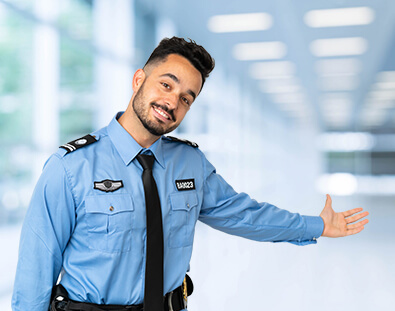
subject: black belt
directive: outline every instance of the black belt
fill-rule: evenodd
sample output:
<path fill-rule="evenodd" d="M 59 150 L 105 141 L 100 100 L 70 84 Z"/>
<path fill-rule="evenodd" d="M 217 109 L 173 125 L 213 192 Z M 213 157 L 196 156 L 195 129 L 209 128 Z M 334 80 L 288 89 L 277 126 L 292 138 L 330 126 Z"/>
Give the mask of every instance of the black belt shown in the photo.
<path fill-rule="evenodd" d="M 144 307 L 143 304 L 135 305 L 104 305 L 75 301 L 68 298 L 68 294 L 65 288 L 59 284 L 54 287 L 51 300 L 50 311 L 143 311 Z M 183 284 L 171 292 L 167 293 L 164 298 L 164 303 L 165 311 L 179 311 L 187 308 L 187 297 L 191 295 L 193 290 L 193 286 L 192 281 L 188 275 L 186 275 Z"/>

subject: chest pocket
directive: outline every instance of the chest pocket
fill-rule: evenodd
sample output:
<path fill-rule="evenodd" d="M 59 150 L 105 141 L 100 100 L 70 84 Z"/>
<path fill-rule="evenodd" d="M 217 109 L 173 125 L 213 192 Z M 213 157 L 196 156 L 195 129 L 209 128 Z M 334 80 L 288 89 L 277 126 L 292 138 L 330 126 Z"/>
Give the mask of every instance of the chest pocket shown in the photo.
<path fill-rule="evenodd" d="M 89 247 L 92 249 L 107 252 L 123 252 L 130 251 L 132 246 L 132 234 L 134 218 L 134 207 L 132 199 L 129 194 L 123 194 L 119 195 L 98 195 L 85 197 L 85 216 L 89 242 Z"/>
<path fill-rule="evenodd" d="M 198 200 L 196 191 L 184 191 L 186 192 L 175 193 L 170 195 L 171 213 L 171 225 L 170 234 L 169 247 L 174 248 L 190 246 L 192 245 L 194 236 L 195 226 L 198 216 L 198 208 L 197 210 Z"/>

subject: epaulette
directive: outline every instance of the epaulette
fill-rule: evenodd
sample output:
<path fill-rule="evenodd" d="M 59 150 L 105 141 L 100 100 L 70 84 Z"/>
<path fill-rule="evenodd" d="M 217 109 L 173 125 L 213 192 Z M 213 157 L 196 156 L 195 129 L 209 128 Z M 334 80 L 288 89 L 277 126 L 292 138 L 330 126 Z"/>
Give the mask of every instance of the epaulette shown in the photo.
<path fill-rule="evenodd" d="M 88 134 L 88 135 L 82 137 L 68 143 L 62 145 L 58 148 L 62 148 L 66 150 L 68 152 L 64 153 L 67 154 L 81 148 L 91 144 L 97 141 L 96 137 Z"/>
<path fill-rule="evenodd" d="M 197 143 L 189 141 L 189 140 L 182 139 L 171 136 L 164 136 L 167 138 L 173 141 L 181 142 L 186 144 L 195 148 L 198 148 L 199 147 Z"/>

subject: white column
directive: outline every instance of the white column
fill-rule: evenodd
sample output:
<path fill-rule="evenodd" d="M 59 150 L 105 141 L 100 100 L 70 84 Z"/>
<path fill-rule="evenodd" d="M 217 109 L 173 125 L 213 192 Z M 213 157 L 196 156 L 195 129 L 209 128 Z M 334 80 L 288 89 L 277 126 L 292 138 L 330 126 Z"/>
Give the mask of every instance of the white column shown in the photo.
<path fill-rule="evenodd" d="M 43 163 L 50 153 L 54 151 L 58 145 L 59 141 L 59 41 L 59 37 L 57 31 L 45 23 L 55 21 L 58 14 L 58 2 L 50 0 L 35 0 L 34 6 L 35 14 L 44 23 L 36 24 L 34 31 L 33 56 L 33 140 L 33 144 L 37 155 L 34 175 L 37 177 L 41 171 Z"/>
<path fill-rule="evenodd" d="M 96 85 L 96 93 L 95 128 L 107 125 L 116 112 L 121 110 L 125 110 L 128 104 L 132 94 L 132 79 L 134 72 L 132 66 L 132 61 L 134 58 L 134 0 L 121 0 L 105 1 L 95 0 L 93 6 L 94 21 L 95 43 L 96 47 L 101 51 L 96 58 L 96 69 L 95 73 Z"/>

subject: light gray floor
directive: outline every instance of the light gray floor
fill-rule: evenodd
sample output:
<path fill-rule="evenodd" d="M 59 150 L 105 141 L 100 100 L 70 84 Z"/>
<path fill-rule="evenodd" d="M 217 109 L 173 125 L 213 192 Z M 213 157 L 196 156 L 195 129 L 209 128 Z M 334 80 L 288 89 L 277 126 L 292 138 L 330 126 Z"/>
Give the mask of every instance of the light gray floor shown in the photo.
<path fill-rule="evenodd" d="M 189 311 L 250 310 L 288 311 L 293 310 L 330 311 L 334 310 L 361 311 L 379 310 L 384 311 L 393 311 L 395 303 L 395 248 L 394 236 L 395 202 L 393 198 L 366 198 L 354 202 L 352 207 L 363 206 L 370 211 L 370 223 L 361 235 L 340 239 L 319 239 L 318 245 L 299 247 L 288 244 L 258 243 L 226 235 L 211 229 L 202 224 L 198 223 L 190 274 L 195 282 L 195 292 L 190 298 Z M 20 226 L 0 227 L 0 248 L 2 252 L 0 259 L 0 311 L 11 311 L 10 304 L 13 280 L 16 267 Z M 343 210 L 349 207 L 350 199 L 334 198 L 337 210 Z"/>
<path fill-rule="evenodd" d="M 395 198 L 365 198 L 355 199 L 338 197 L 333 199 L 338 212 L 353 207 L 362 206 L 370 212 L 370 222 L 361 234 L 339 239 L 320 238 L 317 245 L 300 247 L 285 243 L 259 243 L 229 236 L 208 228 L 202 224 L 198 226 L 193 257 L 191 264 L 191 274 L 196 290 L 190 299 L 189 311 L 261 310 L 276 311 L 331 311 L 336 310 L 343 311 L 393 311 L 395 303 L 395 236 L 394 232 L 395 218 Z"/>

